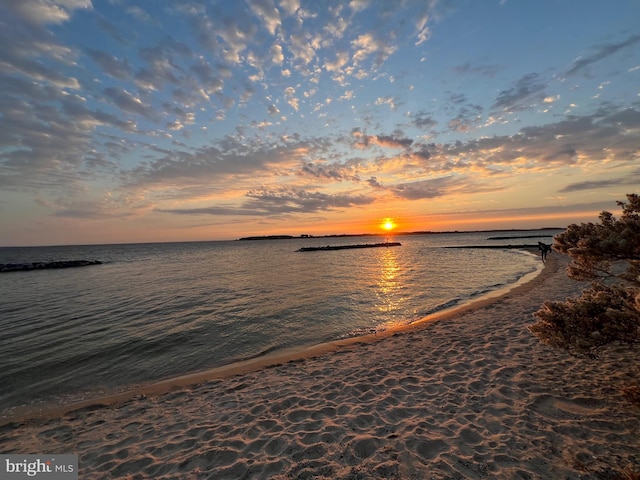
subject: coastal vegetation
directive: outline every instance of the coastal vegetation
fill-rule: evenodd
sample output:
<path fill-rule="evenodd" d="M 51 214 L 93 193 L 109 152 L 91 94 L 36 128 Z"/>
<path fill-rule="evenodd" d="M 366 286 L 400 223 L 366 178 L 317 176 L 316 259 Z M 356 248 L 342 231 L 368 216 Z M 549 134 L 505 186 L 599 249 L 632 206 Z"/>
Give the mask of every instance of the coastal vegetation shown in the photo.
<path fill-rule="evenodd" d="M 614 343 L 636 343 L 640 338 L 640 197 L 636 194 L 627 194 L 627 202 L 617 202 L 622 209 L 622 216 L 618 218 L 606 210 L 599 215 L 599 223 L 572 224 L 564 232 L 554 237 L 553 250 L 566 254 L 572 259 L 567 269 L 568 276 L 577 280 L 591 280 L 591 288 L 585 289 L 580 297 L 562 302 L 545 302 L 540 310 L 536 311 L 537 322 L 530 326 L 530 331 L 543 342 L 566 350 L 575 355 L 596 358 L 602 347 Z"/>

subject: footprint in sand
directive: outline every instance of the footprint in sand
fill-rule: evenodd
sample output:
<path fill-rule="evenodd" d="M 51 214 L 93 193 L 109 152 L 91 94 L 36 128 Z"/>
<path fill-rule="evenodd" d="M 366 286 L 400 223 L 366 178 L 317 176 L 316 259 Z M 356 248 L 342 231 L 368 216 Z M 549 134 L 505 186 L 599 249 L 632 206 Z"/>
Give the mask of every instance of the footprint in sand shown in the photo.
<path fill-rule="evenodd" d="M 578 416 L 592 416 L 601 411 L 606 405 L 604 401 L 599 399 L 587 397 L 578 397 L 571 399 L 565 399 L 559 398 L 549 395 L 539 395 L 530 405 L 530 409 L 542 415 L 552 419 L 559 419 Z"/>

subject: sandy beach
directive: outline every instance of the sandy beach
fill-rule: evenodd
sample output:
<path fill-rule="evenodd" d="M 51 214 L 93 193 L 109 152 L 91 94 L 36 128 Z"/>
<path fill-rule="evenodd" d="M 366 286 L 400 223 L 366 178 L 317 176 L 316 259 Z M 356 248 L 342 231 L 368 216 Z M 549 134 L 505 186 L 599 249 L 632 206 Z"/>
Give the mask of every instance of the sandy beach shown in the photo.
<path fill-rule="evenodd" d="M 248 365 L 225 373 L 194 376 L 175 383 L 87 403 L 34 418 L 5 420 L 0 430 L 1 453 L 78 453 L 81 479 L 231 479 L 252 478 L 303 479 L 357 479 L 380 478 L 415 479 L 543 479 L 628 478 L 616 474 L 640 472 L 640 407 L 629 404 L 618 388 L 638 378 L 637 360 L 640 348 L 618 347 L 605 351 L 599 360 L 578 359 L 539 343 L 526 329 L 544 300 L 559 300 L 578 294 L 583 285 L 568 279 L 564 272 L 567 259 L 554 252 L 540 276 L 504 295 L 445 315 L 405 331 L 333 346 L 328 353 L 320 348 L 311 355 L 266 366 Z"/>

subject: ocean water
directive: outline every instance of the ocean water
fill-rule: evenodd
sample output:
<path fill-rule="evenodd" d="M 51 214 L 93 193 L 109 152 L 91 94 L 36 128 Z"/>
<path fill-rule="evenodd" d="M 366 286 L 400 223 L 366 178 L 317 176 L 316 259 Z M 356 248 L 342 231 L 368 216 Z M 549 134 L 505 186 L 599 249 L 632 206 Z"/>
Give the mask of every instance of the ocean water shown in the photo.
<path fill-rule="evenodd" d="M 306 346 L 408 324 L 440 310 L 463 303 L 509 285 L 540 268 L 540 259 L 533 254 L 511 249 L 448 249 L 444 246 L 534 244 L 539 240 L 550 243 L 551 232 L 539 232 L 540 238 L 489 240 L 490 233 L 442 234 L 377 237 L 314 238 L 309 239 L 11 248 L 0 248 L 0 263 L 85 259 L 103 261 L 102 265 L 68 269 L 2 273 L 0 281 L 0 411 L 37 403 L 61 403 L 211 368 L 289 348 Z M 402 242 L 399 247 L 333 251 L 295 252 L 299 247 L 379 242 L 385 240 Z"/>

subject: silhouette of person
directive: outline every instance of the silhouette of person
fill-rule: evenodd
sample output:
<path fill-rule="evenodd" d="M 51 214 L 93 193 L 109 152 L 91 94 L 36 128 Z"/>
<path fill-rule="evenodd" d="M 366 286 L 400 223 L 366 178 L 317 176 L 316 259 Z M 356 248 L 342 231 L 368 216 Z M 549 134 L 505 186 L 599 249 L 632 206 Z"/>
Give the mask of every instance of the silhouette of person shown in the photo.
<path fill-rule="evenodd" d="M 541 242 L 538 242 L 539 249 L 541 252 L 542 261 L 546 261 L 546 258 L 549 252 L 551 252 L 551 245 L 547 245 Z"/>

